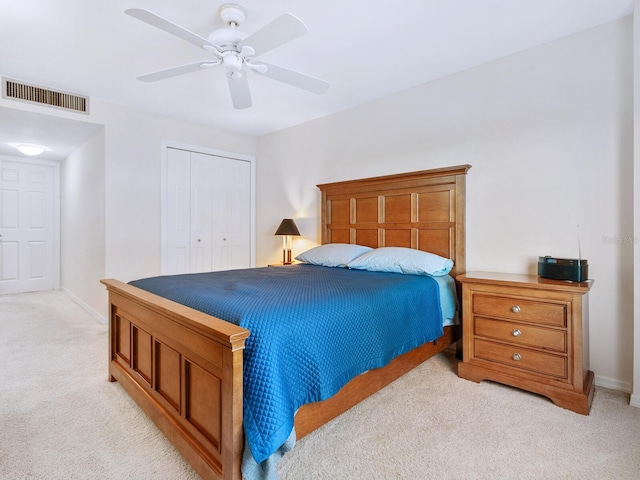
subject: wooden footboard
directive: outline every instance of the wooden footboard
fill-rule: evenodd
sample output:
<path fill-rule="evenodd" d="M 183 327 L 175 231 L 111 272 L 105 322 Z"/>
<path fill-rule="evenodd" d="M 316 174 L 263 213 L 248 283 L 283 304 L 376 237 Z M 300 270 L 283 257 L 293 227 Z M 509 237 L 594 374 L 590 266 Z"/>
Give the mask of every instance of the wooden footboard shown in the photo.
<path fill-rule="evenodd" d="M 241 479 L 240 467 L 243 447 L 242 412 L 243 352 L 245 341 L 249 334 L 248 330 L 183 306 L 115 280 L 102 280 L 109 292 L 109 381 L 117 380 L 203 478 Z"/>

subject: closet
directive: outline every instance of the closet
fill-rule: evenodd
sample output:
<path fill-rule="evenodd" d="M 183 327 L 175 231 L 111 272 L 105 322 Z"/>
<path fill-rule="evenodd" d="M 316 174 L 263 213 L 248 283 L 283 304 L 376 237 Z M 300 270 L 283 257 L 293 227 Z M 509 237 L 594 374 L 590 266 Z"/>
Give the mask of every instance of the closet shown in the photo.
<path fill-rule="evenodd" d="M 252 161 L 168 147 L 166 151 L 163 200 L 163 274 L 199 273 L 209 271 L 248 268 L 252 266 Z"/>

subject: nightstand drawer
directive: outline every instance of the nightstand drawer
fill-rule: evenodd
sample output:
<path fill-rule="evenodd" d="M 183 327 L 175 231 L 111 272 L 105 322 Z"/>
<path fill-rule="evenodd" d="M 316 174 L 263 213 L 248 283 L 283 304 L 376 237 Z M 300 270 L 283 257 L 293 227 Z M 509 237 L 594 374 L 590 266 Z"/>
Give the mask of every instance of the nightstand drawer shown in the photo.
<path fill-rule="evenodd" d="M 567 314 L 565 305 L 513 298 L 477 294 L 473 296 L 473 313 L 486 316 L 497 317 L 515 320 L 532 322 L 540 324 L 562 327 L 566 326 L 566 322 Z"/>
<path fill-rule="evenodd" d="M 474 343 L 475 358 L 483 359 L 542 374 L 562 378 L 567 378 L 567 361 L 566 357 L 539 352 L 513 345 L 514 346 L 476 339 Z"/>
<path fill-rule="evenodd" d="M 555 330 L 512 322 L 490 319 L 482 317 L 474 317 L 474 334 L 477 336 L 487 337 L 519 345 L 523 345 L 548 350 L 552 350 L 564 353 L 566 350 L 566 331 L 562 330 Z"/>

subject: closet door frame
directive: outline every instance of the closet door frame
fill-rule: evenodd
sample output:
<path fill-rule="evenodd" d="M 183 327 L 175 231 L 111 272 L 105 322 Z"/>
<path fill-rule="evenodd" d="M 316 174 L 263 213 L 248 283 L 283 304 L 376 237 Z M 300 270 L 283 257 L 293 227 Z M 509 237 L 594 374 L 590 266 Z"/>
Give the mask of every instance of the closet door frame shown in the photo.
<path fill-rule="evenodd" d="M 167 180 L 167 153 L 169 148 L 177 149 L 236 160 L 249 162 L 250 168 L 250 266 L 255 268 L 256 262 L 256 192 L 255 157 L 247 155 L 216 149 L 200 146 L 170 141 L 163 141 L 161 150 L 161 274 L 167 274 L 168 257 L 168 250 L 166 230 L 168 221 L 167 214 L 168 209 Z"/>

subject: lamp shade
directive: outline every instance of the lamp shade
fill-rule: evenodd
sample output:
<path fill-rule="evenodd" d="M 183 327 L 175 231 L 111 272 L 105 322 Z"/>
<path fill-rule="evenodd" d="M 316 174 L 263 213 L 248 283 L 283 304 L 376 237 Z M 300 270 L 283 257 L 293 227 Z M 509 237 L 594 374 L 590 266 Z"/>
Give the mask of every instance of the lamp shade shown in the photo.
<path fill-rule="evenodd" d="M 300 236 L 299 231 L 293 219 L 289 219 L 285 218 L 282 221 L 274 235 L 285 235 Z"/>

